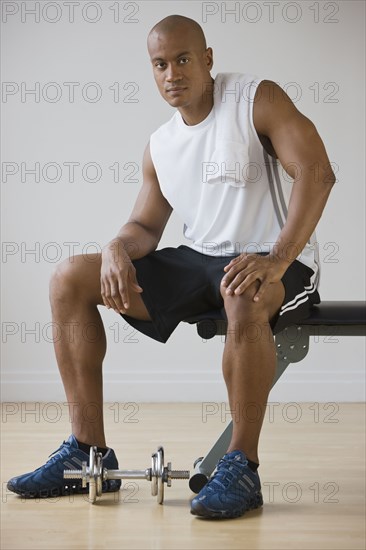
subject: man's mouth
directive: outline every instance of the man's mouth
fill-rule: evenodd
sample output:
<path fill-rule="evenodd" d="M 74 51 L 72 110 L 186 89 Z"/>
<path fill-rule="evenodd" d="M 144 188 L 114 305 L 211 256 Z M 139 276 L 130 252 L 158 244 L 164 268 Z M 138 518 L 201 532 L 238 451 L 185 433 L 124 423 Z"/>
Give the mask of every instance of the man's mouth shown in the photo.
<path fill-rule="evenodd" d="M 174 93 L 178 93 L 183 91 L 186 90 L 186 87 L 171 87 L 166 89 L 166 92 L 174 94 Z"/>

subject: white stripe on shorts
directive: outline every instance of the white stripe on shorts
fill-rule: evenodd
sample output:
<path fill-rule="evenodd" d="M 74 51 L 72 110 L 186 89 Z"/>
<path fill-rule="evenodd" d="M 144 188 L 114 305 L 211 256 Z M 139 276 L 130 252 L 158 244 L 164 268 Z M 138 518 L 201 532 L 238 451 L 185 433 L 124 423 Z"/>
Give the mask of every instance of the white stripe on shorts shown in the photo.
<path fill-rule="evenodd" d="M 307 295 L 301 300 L 300 300 L 295 304 L 294 305 L 287 308 L 279 313 L 279 316 L 284 315 L 282 314 L 286 313 L 291 310 L 295 309 L 301 304 L 309 300 L 308 296 Z"/>
<path fill-rule="evenodd" d="M 280 316 L 287 312 L 288 311 L 295 309 L 300 305 L 308 300 L 308 294 L 309 294 L 313 293 L 316 289 L 315 287 L 312 283 L 309 287 L 304 287 L 304 291 L 295 296 L 295 298 L 283 305 L 281 308 L 279 315 Z"/>

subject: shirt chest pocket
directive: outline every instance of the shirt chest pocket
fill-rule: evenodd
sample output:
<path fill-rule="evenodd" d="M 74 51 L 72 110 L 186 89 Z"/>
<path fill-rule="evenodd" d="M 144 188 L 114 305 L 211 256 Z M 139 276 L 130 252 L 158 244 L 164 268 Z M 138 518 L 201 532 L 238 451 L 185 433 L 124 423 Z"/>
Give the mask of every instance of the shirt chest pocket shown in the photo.
<path fill-rule="evenodd" d="M 213 152 L 209 161 L 202 163 L 202 182 L 212 184 L 224 184 L 236 187 L 245 187 L 249 181 L 248 176 L 250 167 L 249 152 L 249 144 L 240 142 L 223 140 L 217 140 L 216 147 Z"/>

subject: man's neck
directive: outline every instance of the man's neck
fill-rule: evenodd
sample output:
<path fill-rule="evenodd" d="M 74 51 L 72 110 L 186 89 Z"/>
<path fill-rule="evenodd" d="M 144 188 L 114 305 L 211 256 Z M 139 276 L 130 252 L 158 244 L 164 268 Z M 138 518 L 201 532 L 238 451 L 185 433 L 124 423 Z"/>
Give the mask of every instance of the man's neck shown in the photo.
<path fill-rule="evenodd" d="M 185 109 L 183 108 L 179 109 L 180 113 L 185 124 L 189 126 L 193 126 L 198 124 L 204 120 L 209 114 L 211 112 L 213 103 L 212 104 L 205 109 L 206 110 L 200 109 L 196 111 L 198 112 L 194 112 L 190 109 Z"/>
<path fill-rule="evenodd" d="M 186 107 L 182 107 L 178 109 L 180 113 L 185 124 L 191 126 L 196 125 L 203 121 L 207 117 L 211 111 L 214 103 L 214 95 L 213 93 L 214 79 L 211 79 L 211 83 L 206 85 L 206 89 L 202 97 L 201 103 L 194 108 L 191 105 Z"/>

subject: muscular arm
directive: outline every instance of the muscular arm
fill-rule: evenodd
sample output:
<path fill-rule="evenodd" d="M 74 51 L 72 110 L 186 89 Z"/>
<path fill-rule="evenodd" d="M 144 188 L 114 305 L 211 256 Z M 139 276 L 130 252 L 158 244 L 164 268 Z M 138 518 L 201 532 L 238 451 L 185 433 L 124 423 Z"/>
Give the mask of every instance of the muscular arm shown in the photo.
<path fill-rule="evenodd" d="M 131 260 L 140 258 L 155 250 L 171 213 L 173 209 L 162 194 L 151 158 L 149 144 L 145 150 L 143 160 L 143 183 L 128 221 L 121 228 L 116 238 L 109 242 L 102 250 L 101 281 L 101 293 L 103 301 L 107 308 L 112 308 L 117 312 L 125 313 L 130 304 L 130 292 L 142 292 L 143 290 L 136 280 L 136 270 Z"/>
<path fill-rule="evenodd" d="M 288 265 L 299 255 L 313 232 L 321 216 L 332 187 L 336 179 L 331 167 L 324 145 L 314 125 L 307 117 L 300 113 L 287 95 L 278 85 L 271 81 L 262 81 L 258 87 L 256 94 L 253 114 L 254 124 L 258 133 L 269 138 L 280 162 L 286 171 L 294 180 L 289 203 L 287 220 L 278 238 L 273 254 L 283 262 Z"/>
<path fill-rule="evenodd" d="M 131 259 L 136 259 L 144 256 L 150 252 L 156 249 L 172 211 L 172 208 L 161 192 L 157 177 L 151 157 L 149 143 L 145 150 L 143 158 L 143 183 L 128 221 L 122 226 L 115 239 L 113 239 L 107 246 L 122 246 Z"/>
<path fill-rule="evenodd" d="M 331 167 L 324 145 L 313 123 L 298 110 L 284 91 L 272 81 L 264 81 L 259 84 L 256 92 L 253 115 L 254 125 L 258 134 L 266 141 L 270 140 L 272 146 L 284 169 L 294 180 L 289 203 L 287 220 L 269 256 L 263 257 L 253 254 L 243 254 L 232 260 L 224 269 L 227 273 L 222 280 L 222 284 L 227 287 L 226 294 L 241 294 L 257 279 L 261 284 L 252 300 L 257 301 L 261 298 L 269 285 L 279 281 L 288 267 L 302 251 L 314 230 L 320 218 L 332 187 L 336 179 Z"/>

